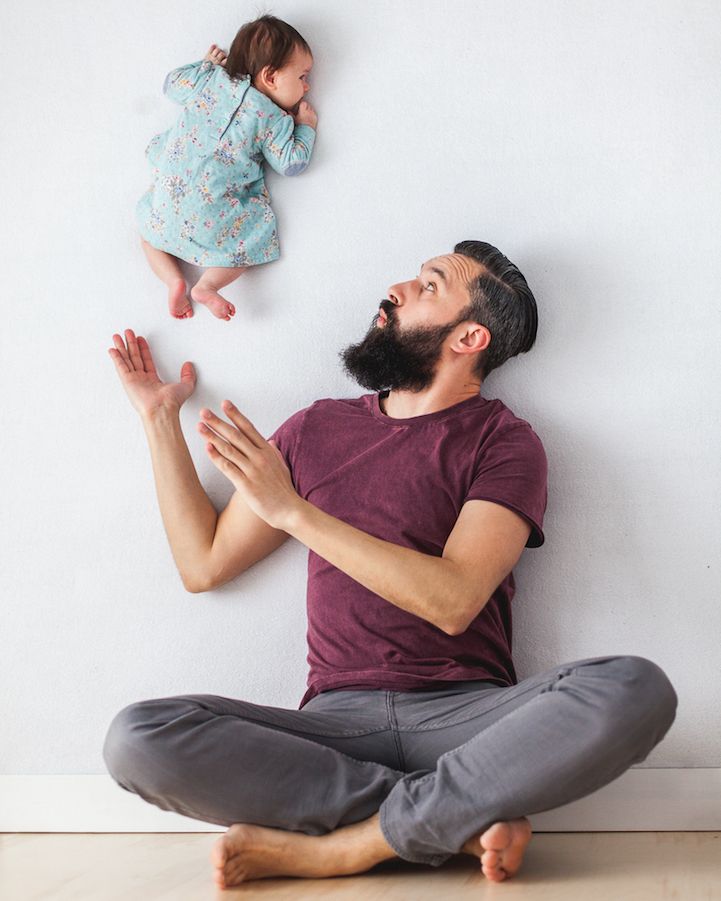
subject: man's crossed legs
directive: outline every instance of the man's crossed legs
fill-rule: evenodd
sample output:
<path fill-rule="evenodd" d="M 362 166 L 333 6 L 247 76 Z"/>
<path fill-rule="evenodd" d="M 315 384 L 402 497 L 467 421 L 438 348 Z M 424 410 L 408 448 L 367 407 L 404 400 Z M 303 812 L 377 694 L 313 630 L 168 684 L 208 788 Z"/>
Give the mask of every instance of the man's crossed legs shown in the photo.
<path fill-rule="evenodd" d="M 639 657 L 606 657 L 565 664 L 504 689 L 487 682 L 449 683 L 447 690 L 407 692 L 340 690 L 319 694 L 300 711 L 269 707 L 212 695 L 190 695 L 144 701 L 124 708 L 113 720 L 103 750 L 109 772 L 121 786 L 161 808 L 230 828 L 213 850 L 217 884 L 224 887 L 262 876 L 289 875 L 318 877 L 361 872 L 390 857 L 437 866 L 458 852 L 477 854 L 488 877 L 498 882 L 517 871 L 531 830 L 524 816 L 563 805 L 597 790 L 646 757 L 667 732 L 675 716 L 676 693 L 663 672 L 652 662 Z"/>

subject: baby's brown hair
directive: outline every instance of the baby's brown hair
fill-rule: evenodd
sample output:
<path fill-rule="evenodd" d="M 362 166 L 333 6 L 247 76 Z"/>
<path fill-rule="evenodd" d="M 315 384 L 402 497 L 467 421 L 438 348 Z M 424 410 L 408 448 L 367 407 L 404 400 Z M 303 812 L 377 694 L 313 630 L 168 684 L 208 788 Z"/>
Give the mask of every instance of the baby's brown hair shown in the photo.
<path fill-rule="evenodd" d="M 242 26 L 232 42 L 225 65 L 226 71 L 231 78 L 250 76 L 252 80 L 267 65 L 273 72 L 285 66 L 297 47 L 311 54 L 309 45 L 296 29 L 272 15 L 264 15 Z"/>

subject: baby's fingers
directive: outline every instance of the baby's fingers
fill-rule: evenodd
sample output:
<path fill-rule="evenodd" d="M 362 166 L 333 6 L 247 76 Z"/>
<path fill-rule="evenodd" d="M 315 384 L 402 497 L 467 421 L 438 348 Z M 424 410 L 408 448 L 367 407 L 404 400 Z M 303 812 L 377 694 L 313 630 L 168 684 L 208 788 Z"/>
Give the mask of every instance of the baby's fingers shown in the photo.
<path fill-rule="evenodd" d="M 224 51 L 216 45 L 212 44 L 207 53 L 205 58 L 219 65 L 223 65 L 227 57 Z"/>

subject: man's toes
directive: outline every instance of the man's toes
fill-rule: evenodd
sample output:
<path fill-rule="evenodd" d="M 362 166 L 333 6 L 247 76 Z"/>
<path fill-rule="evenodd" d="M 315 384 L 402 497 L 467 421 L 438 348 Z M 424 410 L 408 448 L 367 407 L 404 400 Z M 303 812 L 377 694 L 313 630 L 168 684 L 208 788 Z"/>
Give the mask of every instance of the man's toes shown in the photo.
<path fill-rule="evenodd" d="M 511 841 L 511 831 L 509 825 L 505 822 L 497 822 L 487 829 L 481 838 L 481 843 L 486 850 L 502 851 L 510 845 Z"/>
<path fill-rule="evenodd" d="M 229 887 L 237 885 L 244 881 L 248 871 L 237 860 L 232 862 L 223 870 L 223 883 L 225 887 Z"/>
<path fill-rule="evenodd" d="M 495 850 L 486 850 L 481 856 L 481 862 L 484 867 L 494 868 L 497 867 L 500 861 L 500 854 Z"/>
<path fill-rule="evenodd" d="M 221 868 L 224 866 L 227 859 L 227 851 L 224 845 L 220 841 L 212 847 L 210 856 L 212 865 L 217 868 Z"/>
<path fill-rule="evenodd" d="M 507 878 L 507 874 L 502 868 L 482 866 L 482 871 L 485 878 L 492 882 L 499 882 L 503 881 Z"/>

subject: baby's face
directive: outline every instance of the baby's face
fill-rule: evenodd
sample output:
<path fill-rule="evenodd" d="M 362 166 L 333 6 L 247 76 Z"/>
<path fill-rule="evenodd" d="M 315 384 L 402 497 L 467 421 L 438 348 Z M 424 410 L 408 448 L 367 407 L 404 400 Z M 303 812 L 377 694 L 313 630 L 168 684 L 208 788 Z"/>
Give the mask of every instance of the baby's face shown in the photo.
<path fill-rule="evenodd" d="M 300 101 L 310 88 L 309 78 L 314 58 L 306 51 L 296 47 L 287 64 L 275 72 L 267 79 L 259 79 L 256 86 L 279 106 L 289 112 L 295 112 Z"/>

